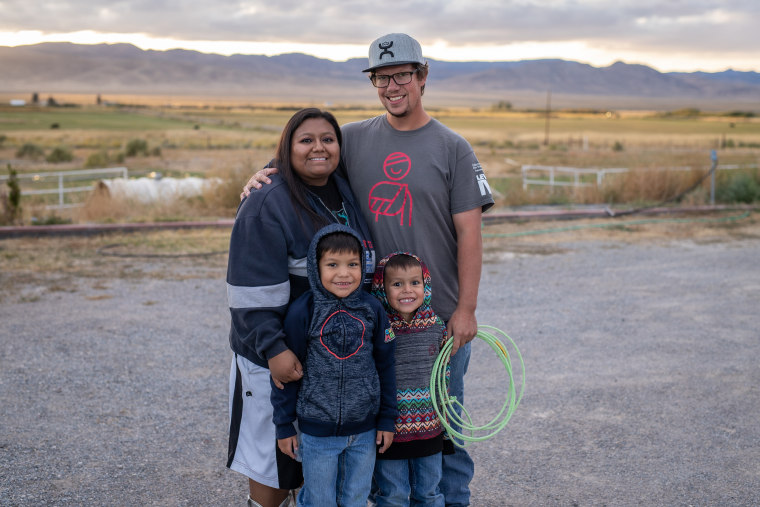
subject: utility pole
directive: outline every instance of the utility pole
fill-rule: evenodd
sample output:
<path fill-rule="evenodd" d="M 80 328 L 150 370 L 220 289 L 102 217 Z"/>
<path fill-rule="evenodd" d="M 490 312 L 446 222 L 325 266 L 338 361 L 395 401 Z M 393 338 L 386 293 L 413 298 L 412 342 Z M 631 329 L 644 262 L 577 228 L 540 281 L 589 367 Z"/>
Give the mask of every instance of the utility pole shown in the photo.
<path fill-rule="evenodd" d="M 551 90 L 548 90 L 547 93 L 546 109 L 545 128 L 545 134 L 544 145 L 547 146 L 549 141 L 550 122 L 551 108 Z"/>

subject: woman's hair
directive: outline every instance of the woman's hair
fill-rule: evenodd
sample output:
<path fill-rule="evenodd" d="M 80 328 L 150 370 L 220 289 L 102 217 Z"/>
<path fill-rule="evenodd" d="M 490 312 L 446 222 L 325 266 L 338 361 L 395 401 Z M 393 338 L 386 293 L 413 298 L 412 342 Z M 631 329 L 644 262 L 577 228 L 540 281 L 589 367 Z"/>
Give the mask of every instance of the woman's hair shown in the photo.
<path fill-rule="evenodd" d="M 325 252 L 346 253 L 357 254 L 361 260 L 362 248 L 361 244 L 355 236 L 347 233 L 339 231 L 327 234 L 318 241 L 316 249 L 316 259 L 318 264 Z"/>
<path fill-rule="evenodd" d="M 307 198 L 307 189 L 306 185 L 293 168 L 291 158 L 291 148 L 295 131 L 300 127 L 303 122 L 309 119 L 320 118 L 325 120 L 334 128 L 338 146 L 342 145 L 342 136 L 338 122 L 331 113 L 317 108 L 305 108 L 295 113 L 288 122 L 282 132 L 275 156 L 275 165 L 288 186 L 290 191 L 291 200 L 300 219 L 299 209 L 305 211 L 311 220 L 315 229 L 327 224 L 328 222 L 325 218 L 312 209 Z"/>

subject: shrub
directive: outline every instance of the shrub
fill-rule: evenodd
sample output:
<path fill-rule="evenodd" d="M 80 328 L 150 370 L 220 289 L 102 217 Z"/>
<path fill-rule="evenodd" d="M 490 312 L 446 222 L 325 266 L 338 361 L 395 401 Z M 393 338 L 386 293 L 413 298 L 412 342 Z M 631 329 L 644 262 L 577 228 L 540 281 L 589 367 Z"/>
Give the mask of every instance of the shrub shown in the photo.
<path fill-rule="evenodd" d="M 8 195 L 4 192 L 0 191 L 0 202 L 2 205 L 2 214 L 0 214 L 0 223 L 7 224 L 15 224 L 20 217 L 22 210 L 20 204 L 21 191 L 18 183 L 17 172 L 8 164 L 7 168 L 9 173 L 9 178 L 6 182 L 9 189 Z"/>
<path fill-rule="evenodd" d="M 511 102 L 507 101 L 499 101 L 490 108 L 494 111 L 511 111 L 513 106 Z"/>
<path fill-rule="evenodd" d="M 622 143 L 619 141 L 615 141 L 612 148 L 613 151 L 618 152 L 624 151 L 624 147 Z"/>
<path fill-rule="evenodd" d="M 750 111 L 732 111 L 727 113 L 724 115 L 730 117 L 751 118 L 753 118 L 757 115 L 754 112 Z"/>
<path fill-rule="evenodd" d="M 125 153 L 127 157 L 133 157 L 141 154 L 144 156 L 148 156 L 148 145 L 146 140 L 140 139 L 133 139 L 127 142 Z"/>
<path fill-rule="evenodd" d="M 64 147 L 55 147 L 51 152 L 46 158 L 46 161 L 50 163 L 54 163 L 69 162 L 73 160 L 73 154 L 68 148 Z"/>
<path fill-rule="evenodd" d="M 41 218 L 32 217 L 31 224 L 36 226 L 55 225 L 64 225 L 72 223 L 72 219 L 68 218 L 64 218 L 56 215 L 51 215 Z"/>
<path fill-rule="evenodd" d="M 2 146 L 2 145 L 7 138 L 8 137 L 4 134 L 0 134 L 0 146 Z"/>
<path fill-rule="evenodd" d="M 687 118 L 696 117 L 700 116 L 701 112 L 698 108 L 683 108 L 663 113 L 659 116 L 670 117 Z"/>
<path fill-rule="evenodd" d="M 753 175 L 746 173 L 739 173 L 732 176 L 724 183 L 717 186 L 716 191 L 716 199 L 721 202 L 732 203 L 752 203 L 760 200 L 760 185 L 757 180 Z"/>
<path fill-rule="evenodd" d="M 110 160 L 110 156 L 106 150 L 102 150 L 95 152 L 91 153 L 87 158 L 85 163 L 85 167 L 90 168 L 101 168 L 105 167 L 109 164 Z"/>
<path fill-rule="evenodd" d="M 21 158 L 29 158 L 36 159 L 44 156 L 44 150 L 39 146 L 33 143 L 26 143 L 18 149 L 16 153 L 16 157 Z"/>

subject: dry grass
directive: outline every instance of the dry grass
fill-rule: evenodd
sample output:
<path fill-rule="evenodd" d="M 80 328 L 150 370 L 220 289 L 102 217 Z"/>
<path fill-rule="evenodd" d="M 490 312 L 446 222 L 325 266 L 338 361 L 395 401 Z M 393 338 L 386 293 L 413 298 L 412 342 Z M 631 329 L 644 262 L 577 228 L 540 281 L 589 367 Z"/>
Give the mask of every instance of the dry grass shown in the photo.
<path fill-rule="evenodd" d="M 174 177 L 195 176 L 222 178 L 223 186 L 198 198 L 146 205 L 108 200 L 98 195 L 91 195 L 84 210 L 46 211 L 47 200 L 24 196 L 24 223 L 54 215 L 71 221 L 157 221 L 233 217 L 242 184 L 271 158 L 281 129 L 294 110 L 283 107 L 245 104 L 235 101 L 204 101 L 194 97 L 168 107 L 167 97 L 118 97 L 122 103 L 139 103 L 150 107 L 118 108 L 63 108 L 40 111 L 5 108 L 2 113 L 9 120 L 0 122 L 0 131 L 5 137 L 0 146 L 0 161 L 8 161 L 21 173 L 76 169 L 82 168 L 90 155 L 103 152 L 114 159 L 132 138 L 146 139 L 149 150 L 160 149 L 158 154 L 130 157 L 111 166 L 126 165 L 132 178 L 155 172 Z M 710 150 L 718 148 L 727 136 L 737 144 L 760 145 L 760 121 L 756 118 L 699 117 L 695 118 L 660 118 L 649 112 L 581 113 L 553 112 L 547 139 L 545 115 L 541 112 L 501 112 L 461 109 L 430 109 L 433 115 L 470 140 L 496 191 L 499 205 L 562 203 L 657 202 L 673 196 L 695 178 L 689 174 L 641 172 L 645 169 L 690 166 L 696 174 L 710 167 Z M 530 164 L 594 168 L 624 167 L 632 170 L 629 176 L 608 179 L 603 188 L 574 190 L 536 188 L 522 189 L 520 166 Z M 16 149 L 30 141 L 48 151 L 57 146 L 66 146 L 74 153 L 74 161 L 58 164 L 15 158 Z M 719 150 L 720 163 L 756 163 L 760 160 L 760 148 L 745 147 Z M 378 109 L 342 108 L 334 111 L 341 123 L 359 120 L 382 112 Z M 704 203 L 704 189 L 689 196 L 691 203 Z M 60 121 L 61 129 L 47 129 L 51 120 Z M 32 124 L 32 115 L 48 115 Z M 102 127 L 86 128 L 89 121 Z"/>
<path fill-rule="evenodd" d="M 229 228 L 207 228 L 201 229 L 102 234 L 85 236 L 49 236 L 3 239 L 0 244 L 0 300 L 34 301 L 43 293 L 63 291 L 73 292 L 87 289 L 108 290 L 108 279 L 119 278 L 138 281 L 153 278 L 175 280 L 199 278 L 212 278 L 223 279 L 225 275 L 230 232 Z"/>

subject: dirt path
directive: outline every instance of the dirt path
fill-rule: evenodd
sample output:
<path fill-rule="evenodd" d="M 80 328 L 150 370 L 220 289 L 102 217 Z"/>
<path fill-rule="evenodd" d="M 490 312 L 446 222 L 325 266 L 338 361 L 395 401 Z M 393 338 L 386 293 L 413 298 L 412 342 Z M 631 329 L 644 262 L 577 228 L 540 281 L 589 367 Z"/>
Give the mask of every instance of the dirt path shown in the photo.
<path fill-rule="evenodd" d="M 506 429 L 494 439 L 471 446 L 477 469 L 473 485 L 473 506 L 580 505 L 759 505 L 760 380 L 758 328 L 760 225 L 755 214 L 740 220 L 705 222 L 664 222 L 593 227 L 599 221 L 508 224 L 485 227 L 486 251 L 478 314 L 480 322 L 504 329 L 517 343 L 527 364 L 526 396 Z M 25 239 L 0 241 L 0 281 L 2 285 L 0 345 L 0 505 L 243 505 L 245 479 L 225 469 L 227 420 L 228 324 L 224 279 L 225 255 L 185 257 L 106 256 L 101 247 L 118 243 L 122 253 L 145 254 L 209 253 L 224 245 L 224 234 L 204 236 L 176 236 L 166 243 L 153 236 Z M 493 382 L 500 367 L 487 347 L 475 342 L 465 402 L 476 417 L 487 417 L 504 390 Z"/>

